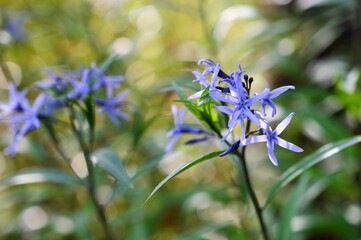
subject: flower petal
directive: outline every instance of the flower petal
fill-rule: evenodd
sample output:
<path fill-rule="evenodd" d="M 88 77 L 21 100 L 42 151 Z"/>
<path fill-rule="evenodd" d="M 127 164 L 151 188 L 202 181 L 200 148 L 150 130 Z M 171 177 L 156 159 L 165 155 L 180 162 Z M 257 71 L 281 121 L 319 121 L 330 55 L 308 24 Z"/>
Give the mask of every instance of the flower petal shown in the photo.
<path fill-rule="evenodd" d="M 233 108 L 225 106 L 214 106 L 215 109 L 221 112 L 228 114 L 232 114 L 234 110 Z"/>
<path fill-rule="evenodd" d="M 290 85 L 289 86 L 285 86 L 281 87 L 275 89 L 270 92 L 270 98 L 274 98 L 278 96 L 286 91 L 290 89 L 294 90 L 295 88 L 294 86 Z"/>
<path fill-rule="evenodd" d="M 172 137 L 172 138 L 165 148 L 165 152 L 167 153 L 171 151 L 174 147 L 180 135 L 176 135 Z"/>
<path fill-rule="evenodd" d="M 243 143 L 245 145 L 255 144 L 256 143 L 267 142 L 267 136 L 263 135 L 259 135 L 261 136 L 252 136 L 246 139 L 245 140 Z"/>
<path fill-rule="evenodd" d="M 280 135 L 286 127 L 287 127 L 291 120 L 294 114 L 293 112 L 287 116 L 276 128 L 275 130 L 278 136 L 279 135 Z"/>
<path fill-rule="evenodd" d="M 267 145 L 268 155 L 272 163 L 276 166 L 278 166 L 278 161 L 274 154 L 274 145 L 273 141 L 271 142 L 267 142 Z"/>
<path fill-rule="evenodd" d="M 282 147 L 295 152 L 303 152 L 303 149 L 283 139 L 278 137 L 277 140 L 277 144 Z"/>

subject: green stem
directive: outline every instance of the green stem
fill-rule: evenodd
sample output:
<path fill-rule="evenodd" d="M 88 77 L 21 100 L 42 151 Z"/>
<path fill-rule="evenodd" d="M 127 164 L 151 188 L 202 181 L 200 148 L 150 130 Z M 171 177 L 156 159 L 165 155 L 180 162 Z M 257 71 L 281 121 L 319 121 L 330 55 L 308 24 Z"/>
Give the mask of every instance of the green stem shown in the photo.
<path fill-rule="evenodd" d="M 95 206 L 98 218 L 101 223 L 105 235 L 107 240 L 111 240 L 115 239 L 112 234 L 110 230 L 110 228 L 106 218 L 104 206 L 99 203 L 97 199 L 96 192 L 95 177 L 94 170 L 94 166 L 91 160 L 91 153 L 90 149 L 86 144 L 84 141 L 84 138 L 82 134 L 76 127 L 74 121 L 75 117 L 74 114 L 74 110 L 71 106 L 70 109 L 71 113 L 70 117 L 70 121 L 72 130 L 76 137 L 83 152 L 88 172 L 88 179 L 87 177 L 88 183 L 87 190 L 94 206 Z"/>
<path fill-rule="evenodd" d="M 237 150 L 236 154 L 240 161 L 241 167 L 241 174 L 243 177 L 245 181 L 246 185 L 248 191 L 253 205 L 255 209 L 258 220 L 261 227 L 263 238 L 265 240 L 269 240 L 269 238 L 267 228 L 264 221 L 262 213 L 262 208 L 261 208 L 258 200 L 252 185 L 247 166 L 245 156 L 246 146 L 243 146 L 240 153 Z M 249 132 L 250 126 L 250 122 L 251 121 L 247 120 L 246 132 Z"/>

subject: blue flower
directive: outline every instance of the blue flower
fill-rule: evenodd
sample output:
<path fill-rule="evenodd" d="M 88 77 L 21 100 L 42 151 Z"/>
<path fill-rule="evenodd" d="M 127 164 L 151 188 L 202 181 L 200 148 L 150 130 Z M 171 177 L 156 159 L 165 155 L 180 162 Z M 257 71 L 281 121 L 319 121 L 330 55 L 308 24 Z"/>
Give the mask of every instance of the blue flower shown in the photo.
<path fill-rule="evenodd" d="M 105 99 L 101 99 L 97 98 L 95 99 L 95 103 L 100 107 L 99 110 L 101 112 L 106 112 L 114 124 L 119 125 L 120 125 L 120 123 L 119 118 L 127 120 L 129 119 L 129 115 L 119 110 L 119 106 L 120 107 L 124 105 L 124 101 L 123 101 L 125 97 L 128 93 L 130 91 L 126 90 L 118 94 L 117 96 L 113 97 L 113 95 L 112 91 L 107 93 L 107 98 Z"/>
<path fill-rule="evenodd" d="M 90 82 L 91 74 L 91 70 L 89 69 L 83 69 L 81 73 L 81 80 L 79 81 L 76 79 L 71 79 L 71 81 L 70 82 L 73 88 L 67 95 L 68 98 L 73 99 L 79 98 L 82 100 L 84 100 L 87 95 L 91 92 Z"/>
<path fill-rule="evenodd" d="M 183 123 L 186 112 L 185 108 L 181 108 L 179 112 L 177 106 L 173 104 L 171 109 L 174 117 L 174 128 L 167 133 L 167 137 L 171 139 L 167 146 L 165 148 L 165 152 L 170 152 L 174 147 L 177 141 L 182 133 L 204 134 L 206 134 L 203 130 L 198 128 L 189 126 L 185 126 Z M 208 138 L 205 136 L 192 139 L 187 141 L 186 144 L 191 144 L 202 141 L 206 140 Z"/>
<path fill-rule="evenodd" d="M 3 117 L 23 110 L 25 105 L 27 105 L 28 101 L 25 96 L 26 96 L 27 90 L 25 89 L 19 92 L 18 92 L 14 83 L 13 82 L 9 82 L 9 102 L 7 103 L 0 102 L 0 108 L 2 112 L 0 115 L 0 117 Z"/>
<path fill-rule="evenodd" d="M 27 100 L 23 102 L 23 107 L 22 112 L 18 114 L 11 117 L 10 121 L 14 135 L 13 139 L 9 145 L 4 151 L 7 154 L 15 155 L 16 151 L 16 147 L 18 142 L 20 138 L 32 130 L 41 127 L 40 116 L 41 115 L 40 111 L 44 104 L 46 96 L 45 94 L 40 94 L 35 100 L 31 107 Z"/>
<path fill-rule="evenodd" d="M 61 96 L 66 93 L 71 86 L 72 86 L 71 81 L 75 81 L 75 80 L 79 74 L 80 73 L 69 73 L 60 75 L 55 72 L 54 71 L 50 69 L 46 71 L 47 77 L 46 79 L 42 80 L 39 81 L 35 83 L 35 87 L 39 88 L 48 92 L 51 90 L 50 93 L 51 92 L 57 96 Z"/>
<path fill-rule="evenodd" d="M 92 84 L 92 90 L 95 91 L 102 87 L 106 87 L 107 94 L 111 94 L 114 88 L 119 88 L 120 86 L 119 82 L 123 82 L 125 81 L 125 77 L 121 75 L 115 76 L 105 76 L 104 71 L 98 68 L 95 63 L 93 63 L 90 69 L 92 77 L 95 77 L 95 81 Z"/>
<path fill-rule="evenodd" d="M 286 91 L 290 89 L 295 89 L 295 87 L 293 86 L 285 86 L 275 89 L 267 94 L 267 95 L 260 99 L 264 116 L 266 116 L 266 106 L 269 105 L 272 109 L 272 117 L 274 117 L 275 116 L 277 112 L 276 107 L 272 100 L 274 98 L 278 96 Z"/>
<path fill-rule="evenodd" d="M 275 166 L 278 166 L 278 161 L 274 154 L 274 145 L 276 144 L 282 147 L 290 150 L 296 152 L 301 152 L 304 150 L 299 147 L 279 137 L 279 136 L 288 125 L 290 122 L 292 118 L 294 113 L 292 113 L 287 117 L 277 126 L 275 130 L 272 130 L 268 123 L 263 120 L 260 121 L 261 125 L 261 133 L 264 135 L 256 136 L 252 136 L 248 138 L 244 141 L 243 140 L 242 145 L 246 145 L 263 142 L 267 142 L 267 148 L 269 157 L 272 162 Z"/>
<path fill-rule="evenodd" d="M 240 122 L 242 132 L 241 135 L 241 140 L 244 140 L 246 131 L 244 121 L 246 119 L 248 119 L 257 125 L 261 125 L 259 119 L 250 109 L 250 107 L 268 94 L 269 90 L 267 88 L 262 92 L 257 94 L 252 97 L 248 98 L 247 93 L 245 92 L 240 76 L 241 78 L 242 71 L 233 73 L 233 81 L 236 87 L 235 90 L 235 96 L 223 94 L 219 91 L 212 92 L 210 95 L 215 98 L 235 106 L 235 109 L 227 106 L 214 106 L 219 111 L 231 115 L 228 122 L 228 132 L 222 139 L 223 142 L 227 136 L 231 133 L 238 122 Z"/>
<path fill-rule="evenodd" d="M 13 13 L 8 13 L 5 18 L 3 26 L 3 29 L 7 31 L 15 40 L 21 41 L 25 40 L 26 36 L 24 28 L 23 29 L 24 23 L 24 17 L 16 15 Z"/>
<path fill-rule="evenodd" d="M 193 82 L 199 82 L 201 86 L 205 88 L 210 87 L 209 91 L 210 91 L 214 90 L 219 70 L 220 70 L 220 64 L 216 65 L 213 61 L 207 59 L 203 59 L 198 62 L 198 65 L 203 64 L 207 64 L 211 67 L 206 68 L 202 73 L 195 71 L 192 72 L 196 78 Z M 201 97 L 205 90 L 204 88 L 203 90 L 199 91 L 192 95 L 188 97 L 188 100 L 196 99 Z M 212 79 L 211 83 L 206 79 L 207 75 L 211 73 L 213 73 L 212 75 Z M 209 95 L 198 104 L 200 105 L 206 101 L 209 97 Z"/>

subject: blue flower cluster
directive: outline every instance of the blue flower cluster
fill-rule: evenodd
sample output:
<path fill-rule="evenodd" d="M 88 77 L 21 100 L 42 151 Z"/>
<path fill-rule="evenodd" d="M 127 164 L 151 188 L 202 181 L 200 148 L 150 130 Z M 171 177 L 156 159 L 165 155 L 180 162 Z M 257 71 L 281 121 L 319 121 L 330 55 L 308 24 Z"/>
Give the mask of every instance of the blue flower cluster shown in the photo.
<path fill-rule="evenodd" d="M 213 99 L 217 105 L 213 106 L 216 110 L 229 116 L 228 121 L 228 132 L 222 137 L 221 141 L 226 141 L 226 139 L 234 130 L 239 122 L 241 128 L 240 139 L 234 143 L 223 153 L 219 156 L 224 156 L 238 149 L 238 147 L 262 142 L 266 142 L 269 157 L 273 164 L 277 166 L 278 161 L 274 154 L 274 145 L 276 144 L 292 151 L 299 152 L 304 151 L 297 146 L 278 137 L 287 126 L 293 117 L 293 112 L 287 117 L 273 131 L 266 119 L 266 106 L 272 107 L 272 118 L 278 113 L 275 105 L 273 99 L 288 90 L 296 88 L 293 86 L 284 86 L 271 91 L 268 87 L 261 92 L 250 95 L 253 78 L 249 78 L 241 67 L 235 71 L 228 75 L 222 71 L 219 64 L 215 64 L 212 60 L 202 59 L 197 63 L 209 65 L 203 72 L 193 71 L 193 73 L 196 78 L 193 82 L 198 82 L 204 89 L 190 96 L 187 100 L 200 99 L 200 105 L 209 99 Z M 251 132 L 244 122 L 249 121 L 258 126 L 260 126 L 258 130 Z M 257 102 L 261 104 L 262 112 L 253 108 Z M 210 81 L 206 78 L 210 76 Z M 181 128 L 178 124 L 177 129 Z"/>
<path fill-rule="evenodd" d="M 32 105 L 29 102 L 26 96 L 27 90 L 18 91 L 14 83 L 9 82 L 9 98 L 8 102 L 0 102 L 0 120 L 9 123 L 13 132 L 13 138 L 9 145 L 4 151 L 5 154 L 16 155 L 16 148 L 18 143 L 21 138 L 32 130 L 40 128 L 42 121 L 47 121 L 54 118 L 53 114 L 56 109 L 73 106 L 76 106 L 84 110 L 85 101 L 90 101 L 90 105 L 98 106 L 98 111 L 107 113 L 110 118 L 116 125 L 120 125 L 120 119 L 129 119 L 128 115 L 119 109 L 124 103 L 124 99 L 129 91 L 125 90 L 116 95 L 114 89 L 120 87 L 120 83 L 125 81 L 124 76 L 106 76 L 103 70 L 92 64 L 90 68 L 84 68 L 77 71 L 69 72 L 59 75 L 52 71 L 48 71 L 48 78 L 35 83 L 36 87 L 41 90 L 40 94 L 37 96 Z M 104 89 L 105 94 L 101 94 L 101 89 Z"/>

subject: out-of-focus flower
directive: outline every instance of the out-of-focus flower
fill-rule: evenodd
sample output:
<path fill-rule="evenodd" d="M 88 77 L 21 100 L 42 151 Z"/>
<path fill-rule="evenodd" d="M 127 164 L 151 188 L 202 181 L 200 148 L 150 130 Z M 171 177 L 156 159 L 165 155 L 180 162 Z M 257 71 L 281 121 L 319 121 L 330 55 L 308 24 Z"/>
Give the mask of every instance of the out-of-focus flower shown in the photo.
<path fill-rule="evenodd" d="M 124 105 L 124 99 L 129 92 L 130 91 L 126 90 L 113 97 L 113 92 L 109 92 L 106 99 L 98 99 L 100 98 L 95 99 L 95 103 L 99 106 L 99 111 L 102 112 L 106 112 L 114 124 L 119 125 L 120 125 L 120 123 L 119 119 L 122 119 L 129 120 L 129 115 L 121 111 L 120 110 L 119 108 Z"/>
<path fill-rule="evenodd" d="M 45 94 L 39 94 L 31 107 L 27 101 L 23 103 L 23 108 L 19 114 L 12 116 L 9 120 L 11 124 L 14 135 L 13 139 L 10 143 L 8 147 L 4 151 L 4 152 L 11 155 L 15 155 L 16 151 L 16 147 L 18 142 L 20 138 L 32 130 L 41 127 L 40 118 L 39 120 L 40 115 L 40 111 L 44 104 L 44 101 L 46 97 Z"/>
<path fill-rule="evenodd" d="M 12 36 L 14 40 L 21 41 L 25 40 L 26 38 L 26 34 L 24 28 L 24 17 L 17 15 L 14 13 L 6 13 L 4 21 L 3 26 L 2 28 L 6 31 Z"/>
<path fill-rule="evenodd" d="M 84 100 L 88 93 L 90 93 L 91 89 L 90 83 L 91 71 L 90 69 L 83 69 L 81 74 L 81 78 L 79 82 L 77 79 L 71 79 L 71 83 L 73 88 L 67 95 L 68 98 L 73 99 L 79 98 L 82 100 Z"/>
<path fill-rule="evenodd" d="M 174 128 L 167 133 L 167 137 L 171 139 L 167 146 L 165 148 L 165 152 L 170 152 L 174 147 L 181 134 L 185 133 L 200 134 L 207 134 L 201 129 L 196 127 L 188 126 L 184 125 L 183 123 L 186 112 L 185 108 L 178 109 L 176 105 L 172 104 L 172 111 L 174 118 Z M 186 144 L 191 144 L 206 140 L 208 136 L 204 136 L 195 138 L 192 139 L 187 141 Z"/>
<path fill-rule="evenodd" d="M 27 90 L 25 89 L 19 92 L 17 91 L 16 86 L 13 82 L 9 82 L 9 101 L 8 103 L 0 102 L 0 108 L 1 112 L 0 117 L 4 117 L 8 115 L 12 114 L 16 112 L 22 111 L 24 108 L 28 103 L 28 102 L 25 96 L 26 96 Z"/>

